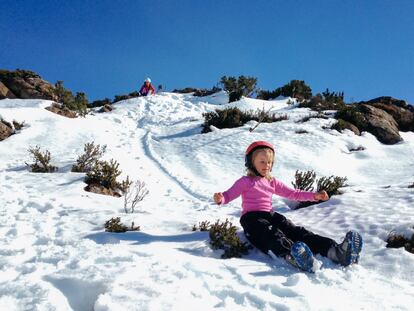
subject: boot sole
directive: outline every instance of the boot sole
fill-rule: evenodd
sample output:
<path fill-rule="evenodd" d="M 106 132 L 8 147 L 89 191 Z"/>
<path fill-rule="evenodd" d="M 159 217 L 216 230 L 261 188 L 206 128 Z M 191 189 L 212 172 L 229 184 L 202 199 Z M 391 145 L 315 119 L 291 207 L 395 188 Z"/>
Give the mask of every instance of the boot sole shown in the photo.
<path fill-rule="evenodd" d="M 314 258 L 312 252 L 306 244 L 302 242 L 297 242 L 292 245 L 291 250 L 291 255 L 294 259 L 297 266 L 299 268 L 302 270 L 309 272 L 314 272 L 313 269 Z"/>

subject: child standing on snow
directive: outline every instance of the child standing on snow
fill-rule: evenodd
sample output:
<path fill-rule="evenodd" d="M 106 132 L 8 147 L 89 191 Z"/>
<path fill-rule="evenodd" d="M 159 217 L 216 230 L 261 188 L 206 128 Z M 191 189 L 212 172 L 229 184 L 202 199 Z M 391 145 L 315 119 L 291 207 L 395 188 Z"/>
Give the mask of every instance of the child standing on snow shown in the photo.
<path fill-rule="evenodd" d="M 313 253 L 317 253 L 329 258 L 336 263 L 346 266 L 358 262 L 360 252 L 362 248 L 362 238 L 357 232 L 349 231 L 341 244 L 337 244 L 334 240 L 315 234 L 300 226 L 296 226 L 284 216 L 272 210 L 272 195 L 275 194 L 296 201 L 325 201 L 329 199 L 328 194 L 324 191 L 314 193 L 305 191 L 292 189 L 270 175 L 274 162 L 275 151 L 273 146 L 265 141 L 256 141 L 249 146 L 245 153 L 245 165 L 247 169 L 247 175 L 237 180 L 231 188 L 224 192 L 215 193 L 213 198 L 216 204 L 226 204 L 242 195 L 242 214 L 240 221 L 248 240 L 258 249 L 274 258 L 277 256 L 285 258 L 288 262 L 301 269 L 309 272 L 313 271 L 314 260 Z"/>

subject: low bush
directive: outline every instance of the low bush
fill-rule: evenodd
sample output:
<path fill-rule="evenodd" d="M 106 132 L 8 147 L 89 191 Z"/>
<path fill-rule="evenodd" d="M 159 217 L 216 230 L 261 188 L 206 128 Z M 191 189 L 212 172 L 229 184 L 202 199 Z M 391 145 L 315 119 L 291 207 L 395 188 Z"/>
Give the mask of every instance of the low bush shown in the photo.
<path fill-rule="evenodd" d="M 296 171 L 295 176 L 295 182 L 291 182 L 295 189 L 299 189 L 305 191 L 314 191 L 314 186 L 316 181 L 316 191 L 318 192 L 324 190 L 328 193 L 329 196 L 342 194 L 339 190 L 339 188 L 347 186 L 346 183 L 347 178 L 345 177 L 332 176 L 328 177 L 321 177 L 320 179 L 316 179 L 316 174 L 314 171 L 310 171 L 304 172 Z M 295 209 L 307 207 L 318 203 L 320 202 L 299 202 Z"/>
<path fill-rule="evenodd" d="M 327 88 L 326 91 L 321 94 L 319 93 L 312 97 L 308 100 L 304 100 L 304 101 L 300 103 L 300 107 L 310 108 L 317 111 L 328 110 L 337 110 L 345 108 L 344 96 L 344 92 L 331 92 Z"/>
<path fill-rule="evenodd" d="M 202 133 L 207 133 L 211 131 L 210 126 L 213 125 L 213 126 L 221 129 L 224 128 L 233 128 L 242 126 L 249 121 L 253 120 L 255 121 L 267 123 L 276 122 L 288 119 L 287 115 L 283 115 L 271 114 L 262 110 L 244 112 L 236 108 L 228 108 L 221 110 L 217 109 L 213 112 L 204 113 L 203 116 L 205 119 L 203 126 Z"/>
<path fill-rule="evenodd" d="M 134 226 L 134 222 L 132 222 L 131 227 L 128 227 L 121 223 L 120 218 L 121 217 L 115 217 L 117 218 L 112 218 L 109 220 L 105 222 L 105 230 L 106 232 L 110 232 L 121 233 L 129 231 L 140 231 L 140 226 Z"/>
<path fill-rule="evenodd" d="M 295 182 L 292 182 L 292 186 L 293 185 L 295 189 L 299 189 L 305 191 L 313 191 L 316 177 L 316 173 L 313 171 L 302 172 L 297 170 L 295 173 Z"/>
<path fill-rule="evenodd" d="M 87 107 L 89 103 L 85 93 L 81 92 L 77 92 L 75 97 L 72 92 L 64 87 L 63 81 L 57 81 L 54 88 L 53 92 L 56 97 L 58 102 L 62 104 L 63 107 L 75 112 L 81 116 L 85 116 L 88 112 Z"/>
<path fill-rule="evenodd" d="M 89 104 L 88 105 L 89 108 L 101 107 L 107 105 L 111 105 L 112 103 L 112 101 L 108 98 L 106 98 L 102 100 L 96 100 Z"/>
<path fill-rule="evenodd" d="M 312 91 L 310 87 L 302 80 L 291 80 L 289 83 L 272 91 L 266 91 L 264 90 L 259 92 L 257 98 L 267 100 L 276 98 L 280 96 L 296 98 L 301 101 L 306 99 L 310 99 L 312 96 Z"/>
<path fill-rule="evenodd" d="M 329 196 L 343 194 L 338 189 L 347 186 L 346 182 L 347 178 L 345 177 L 333 176 L 333 175 L 329 177 L 323 177 L 317 180 L 317 190 L 318 192 L 324 190 L 328 193 Z"/>
<path fill-rule="evenodd" d="M 220 256 L 223 258 L 242 257 L 242 255 L 247 255 L 249 250 L 251 247 L 248 243 L 242 242 L 237 234 L 237 228 L 230 221 L 226 219 L 226 221 L 222 223 L 218 220 L 215 224 L 211 225 L 209 229 L 210 244 L 213 249 L 221 249 L 225 252 Z"/>
<path fill-rule="evenodd" d="M 77 162 L 76 164 L 72 166 L 72 172 L 88 172 L 92 170 L 92 169 L 106 151 L 106 145 L 102 146 L 98 145 L 94 145 L 94 141 L 90 143 L 86 143 L 84 146 L 84 154 L 78 157 Z"/>
<path fill-rule="evenodd" d="M 211 227 L 211 223 L 208 221 L 202 221 L 204 222 L 199 222 L 198 226 L 196 225 L 193 226 L 192 231 L 209 231 Z"/>
<path fill-rule="evenodd" d="M 94 165 L 91 170 L 87 172 L 85 179 L 85 183 L 90 184 L 96 184 L 102 186 L 106 188 L 115 190 L 121 188 L 121 184 L 116 180 L 118 176 L 122 173 L 119 169 L 119 163 L 115 160 L 111 159 L 110 162 L 106 161 L 96 161 Z"/>
<path fill-rule="evenodd" d="M 326 115 L 320 112 L 315 114 L 316 113 L 310 114 L 308 115 L 303 117 L 297 121 L 295 122 L 298 123 L 304 123 L 309 121 L 310 119 L 315 118 L 325 119 L 329 119 L 330 118 Z"/>
<path fill-rule="evenodd" d="M 231 77 L 223 76 L 220 81 L 220 84 L 223 85 L 223 89 L 229 94 L 229 102 L 233 102 L 241 99 L 242 96 L 249 96 L 256 90 L 257 78 L 251 77 L 247 77 L 243 75 L 237 78 L 230 76 Z"/>
<path fill-rule="evenodd" d="M 43 152 L 44 151 L 41 151 L 39 146 L 35 146 L 37 147 L 32 147 L 28 149 L 29 153 L 31 154 L 34 161 L 34 163 L 32 164 L 25 164 L 30 167 L 32 172 L 39 173 L 48 173 L 57 171 L 57 167 L 50 164 L 51 156 L 50 152 L 47 150 Z"/>

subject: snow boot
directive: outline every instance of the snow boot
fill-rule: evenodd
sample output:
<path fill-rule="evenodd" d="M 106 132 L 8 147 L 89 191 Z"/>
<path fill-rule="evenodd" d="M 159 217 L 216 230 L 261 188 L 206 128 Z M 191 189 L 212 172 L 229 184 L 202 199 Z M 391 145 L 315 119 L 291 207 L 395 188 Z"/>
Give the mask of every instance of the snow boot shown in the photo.
<path fill-rule="evenodd" d="M 363 240 L 361 236 L 358 232 L 352 231 L 348 231 L 342 243 L 333 247 L 331 247 L 328 251 L 327 257 L 336 263 L 338 263 L 344 266 L 348 266 L 352 264 L 357 264 L 359 260 L 359 255 L 362 249 L 363 244 Z"/>
<path fill-rule="evenodd" d="M 310 272 L 314 272 L 314 259 L 312 251 L 309 248 L 305 243 L 301 242 L 296 242 L 292 245 L 291 249 L 290 254 L 286 255 L 285 258 L 289 263 L 295 266 L 304 271 Z"/>

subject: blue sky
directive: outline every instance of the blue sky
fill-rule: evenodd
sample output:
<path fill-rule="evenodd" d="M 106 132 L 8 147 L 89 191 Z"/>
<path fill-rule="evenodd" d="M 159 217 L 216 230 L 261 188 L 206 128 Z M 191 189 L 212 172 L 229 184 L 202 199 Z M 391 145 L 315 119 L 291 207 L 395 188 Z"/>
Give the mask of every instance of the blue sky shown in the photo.
<path fill-rule="evenodd" d="M 74 92 L 83 91 L 93 100 L 131 92 L 138 89 L 147 76 L 151 77 L 155 86 L 162 84 L 168 90 L 187 87 L 209 88 L 216 85 L 222 75 L 233 76 L 246 75 L 258 78 L 258 87 L 271 91 L 295 79 L 305 80 L 315 94 L 328 88 L 332 91 L 343 91 L 347 101 L 368 100 L 378 96 L 392 96 L 414 103 L 414 0 L 387 1 L 383 0 L 270 1 L 226 1 L 192 0 L 104 1 L 0 0 L 0 68 L 12 70 L 17 68 L 33 70 L 52 83 L 62 79 L 66 87 Z"/>

